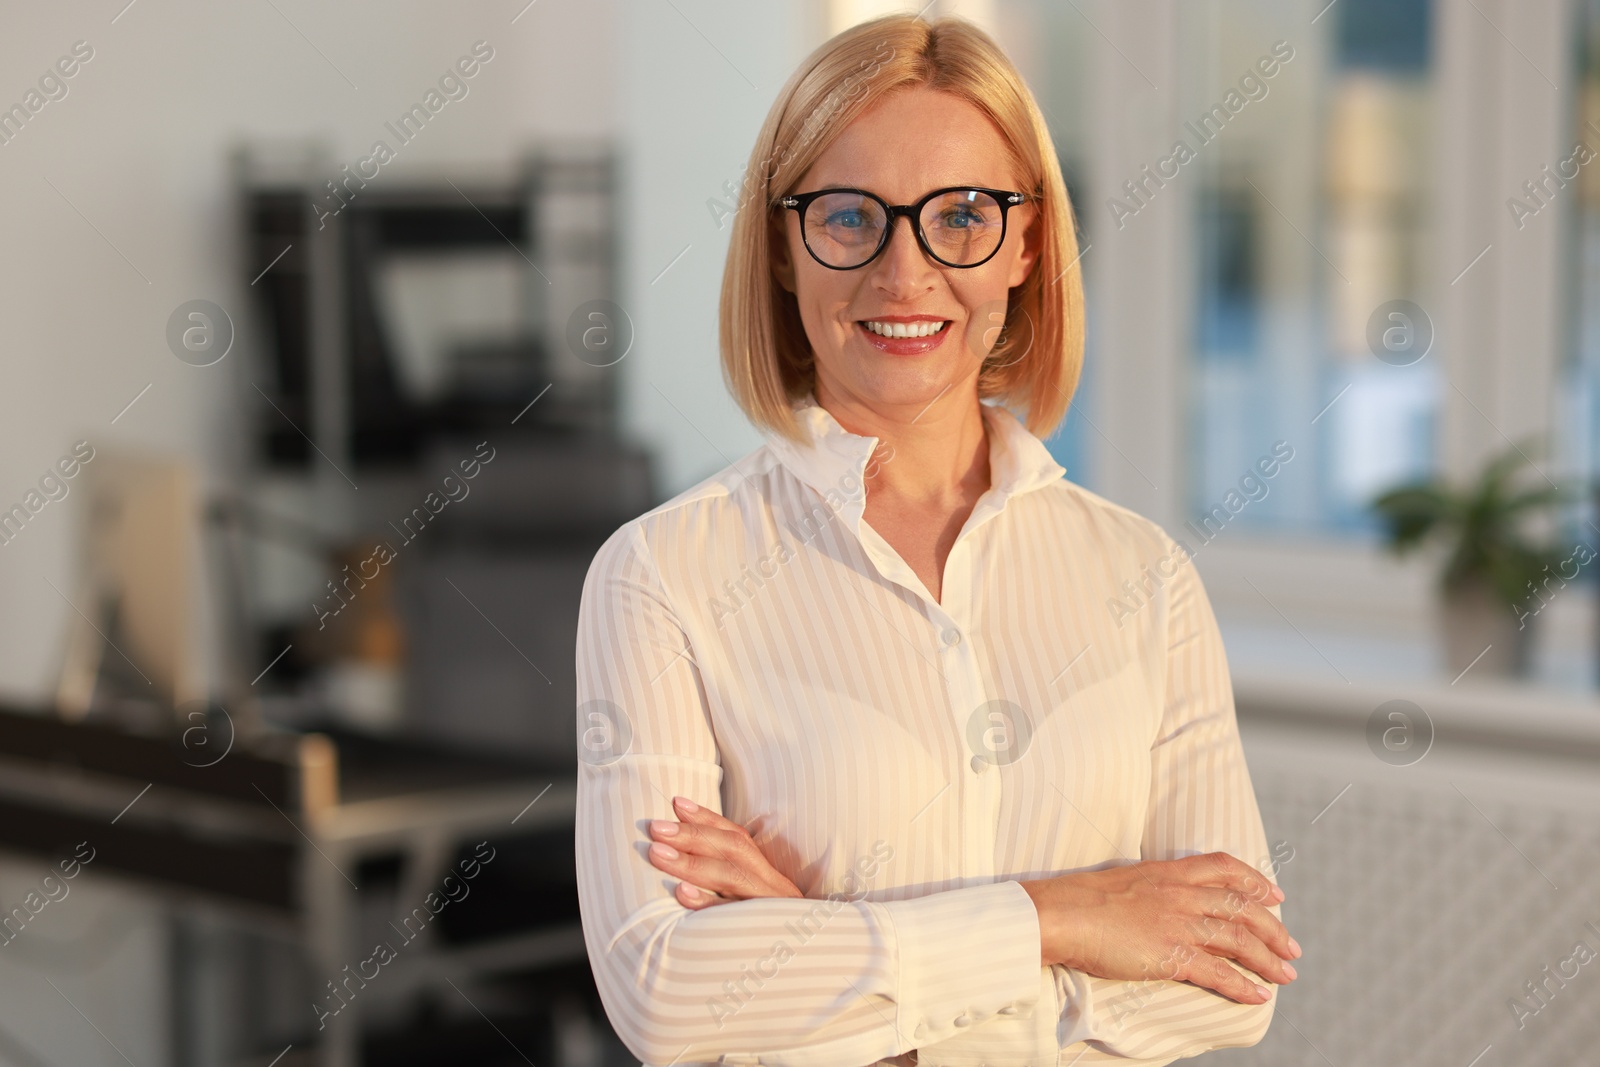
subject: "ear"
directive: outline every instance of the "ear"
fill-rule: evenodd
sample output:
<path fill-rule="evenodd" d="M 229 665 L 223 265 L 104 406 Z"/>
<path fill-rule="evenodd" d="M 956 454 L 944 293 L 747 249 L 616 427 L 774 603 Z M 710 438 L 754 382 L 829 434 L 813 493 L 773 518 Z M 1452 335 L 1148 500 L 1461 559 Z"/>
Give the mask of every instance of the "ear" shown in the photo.
<path fill-rule="evenodd" d="M 772 220 L 768 231 L 771 265 L 774 275 L 782 287 L 790 293 L 796 293 L 795 268 L 789 245 L 787 226 L 787 217 L 790 212 L 784 211 L 781 217 Z"/>
<path fill-rule="evenodd" d="M 1044 228 L 1042 212 L 1035 201 L 1030 201 L 1022 206 L 1028 217 L 1023 234 L 1023 245 L 1022 250 L 1014 263 L 1008 279 L 1008 287 L 1013 288 L 1021 285 L 1029 277 L 1039 258 Z"/>

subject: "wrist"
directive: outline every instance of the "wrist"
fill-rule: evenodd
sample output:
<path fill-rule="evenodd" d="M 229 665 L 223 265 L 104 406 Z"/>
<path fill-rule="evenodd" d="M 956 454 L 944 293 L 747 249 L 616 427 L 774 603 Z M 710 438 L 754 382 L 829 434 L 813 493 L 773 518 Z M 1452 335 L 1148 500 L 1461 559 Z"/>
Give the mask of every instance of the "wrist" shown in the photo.
<path fill-rule="evenodd" d="M 1075 876 L 1062 875 L 1051 878 L 1032 880 L 1020 883 L 1033 901 L 1037 910 L 1040 932 L 1042 966 L 1060 965 L 1073 969 L 1085 970 L 1085 948 L 1092 943 L 1093 932 L 1083 927 L 1084 909 L 1083 893 Z"/>
<path fill-rule="evenodd" d="M 1054 921 L 1052 910 L 1048 904 L 1044 890 L 1047 884 L 1046 880 L 1027 880 L 1019 883 L 1028 894 L 1036 909 L 1040 934 L 1040 944 L 1041 966 L 1050 966 L 1060 961 L 1054 957 L 1053 947 Z"/>

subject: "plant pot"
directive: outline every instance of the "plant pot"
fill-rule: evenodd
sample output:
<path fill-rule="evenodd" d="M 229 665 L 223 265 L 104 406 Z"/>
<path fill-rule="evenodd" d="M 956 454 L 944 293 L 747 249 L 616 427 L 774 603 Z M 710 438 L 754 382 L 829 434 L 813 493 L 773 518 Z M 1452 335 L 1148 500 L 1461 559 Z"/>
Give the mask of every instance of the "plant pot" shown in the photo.
<path fill-rule="evenodd" d="M 1520 621 L 1514 610 L 1497 597 L 1486 582 L 1475 581 L 1447 587 L 1436 603 L 1448 672 L 1453 680 L 1471 667 L 1470 675 L 1521 677 L 1528 675 L 1531 665 L 1531 641 L 1534 624 L 1532 615 Z"/>

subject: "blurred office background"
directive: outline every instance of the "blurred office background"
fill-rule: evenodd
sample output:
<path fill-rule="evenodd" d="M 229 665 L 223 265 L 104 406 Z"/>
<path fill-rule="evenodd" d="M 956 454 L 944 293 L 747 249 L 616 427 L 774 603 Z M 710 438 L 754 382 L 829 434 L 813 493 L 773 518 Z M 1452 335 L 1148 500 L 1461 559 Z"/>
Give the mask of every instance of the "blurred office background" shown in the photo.
<path fill-rule="evenodd" d="M 594 1000 L 572 894 L 573 626 L 587 560 L 616 525 L 726 465 L 760 443 L 723 389 L 715 346 L 716 299 L 730 220 L 759 121 L 796 62 L 834 31 L 902 5 L 884 0 L 475 0 L 459 5 L 102 0 L 65 6 L 6 5 L 0 43 L 0 316 L 6 327 L 0 411 L 0 1064 L 632 1064 Z M 1600 725 L 1594 488 L 1600 469 L 1600 147 L 1600 1 L 1563 0 L 932 0 L 989 28 L 1017 59 L 1047 115 L 1077 209 L 1090 320 L 1085 380 L 1051 448 L 1076 482 L 1158 521 L 1193 549 L 1228 645 L 1240 722 L 1304 961 L 1262 1046 L 1209 1055 L 1214 1064 L 1578 1064 L 1594 1062 L 1600 974 L 1574 947 L 1600 948 Z"/>

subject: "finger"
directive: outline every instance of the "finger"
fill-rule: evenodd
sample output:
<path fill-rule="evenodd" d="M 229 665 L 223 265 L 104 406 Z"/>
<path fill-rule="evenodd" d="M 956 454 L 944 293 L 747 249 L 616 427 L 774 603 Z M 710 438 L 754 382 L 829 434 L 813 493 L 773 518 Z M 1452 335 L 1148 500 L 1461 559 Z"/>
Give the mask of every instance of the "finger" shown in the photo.
<path fill-rule="evenodd" d="M 697 805 L 687 797 L 677 796 L 673 800 L 674 812 L 685 825 L 703 827 L 715 832 L 719 832 L 730 842 L 746 841 L 754 843 L 754 833 L 750 828 L 735 822 L 703 805 Z"/>
<path fill-rule="evenodd" d="M 1242 895 L 1230 893 L 1207 914 L 1227 921 L 1241 924 L 1282 960 L 1298 959 L 1302 953 L 1298 944 L 1290 935 L 1279 917 L 1260 904 L 1248 901 Z"/>
<path fill-rule="evenodd" d="M 747 835 L 715 826 L 674 822 L 670 820 L 655 819 L 650 821 L 648 828 L 651 838 L 687 854 L 725 860 L 737 866 L 743 866 L 749 871 L 761 871 L 768 863 Z"/>
<path fill-rule="evenodd" d="M 699 878 L 699 885 L 740 901 L 759 896 L 801 896 L 794 884 L 778 873 L 750 838 L 706 825 L 691 825 L 655 819 L 650 823 L 650 836 L 682 855 L 723 862 L 715 867 L 703 867 L 693 878 Z"/>
<path fill-rule="evenodd" d="M 697 825 L 704 825 L 747 834 L 745 828 L 704 805 L 697 804 L 688 797 L 676 796 L 672 799 L 674 810 L 681 820 Z"/>
<path fill-rule="evenodd" d="M 698 804 L 690 798 L 682 795 L 675 795 L 672 799 L 672 806 L 675 814 L 679 820 L 688 825 L 704 826 L 724 830 L 736 835 L 751 836 L 747 828 L 725 817 L 706 805 Z"/>
<path fill-rule="evenodd" d="M 1177 944 L 1172 947 L 1155 967 L 1146 966 L 1147 977 L 1171 981 L 1183 981 L 1185 969 L 1199 953 L 1194 947 L 1186 944 Z"/>
<path fill-rule="evenodd" d="M 653 820 L 648 824 L 651 837 L 690 855 L 722 860 L 731 866 L 727 870 L 732 872 L 717 889 L 740 900 L 755 896 L 799 898 L 803 895 L 795 884 L 775 868 L 747 829 L 680 796 L 674 798 L 674 806 L 686 821 L 675 823 L 668 820 Z"/>
<path fill-rule="evenodd" d="M 688 882 L 680 882 L 676 888 L 675 894 L 680 903 L 690 910 L 699 910 L 729 902 L 727 898 L 700 888 Z"/>
<path fill-rule="evenodd" d="M 1221 958 L 1201 953 L 1191 960 L 1185 969 L 1182 980 L 1210 989 L 1234 1001 L 1245 1004 L 1262 1004 L 1271 1000 L 1273 993 L 1271 987 L 1259 985 L 1242 974 L 1234 967 Z"/>
<path fill-rule="evenodd" d="M 734 864 L 721 859 L 684 852 L 661 841 L 651 845 L 647 851 L 651 863 L 660 870 L 689 882 L 698 887 L 735 899 L 746 899 L 757 896 L 777 895 L 763 892 L 762 887 L 753 882 L 746 871 Z"/>
<path fill-rule="evenodd" d="M 1237 890 L 1253 901 L 1271 904 L 1281 902 L 1285 896 L 1282 890 L 1259 871 L 1226 852 L 1213 852 L 1189 858 L 1190 874 L 1198 884 Z"/>
<path fill-rule="evenodd" d="M 775 869 L 770 861 L 745 830 L 718 817 L 722 825 L 672 823 L 666 820 L 652 820 L 649 825 L 651 837 L 690 855 L 723 860 L 744 877 L 733 882 L 739 897 L 766 896 L 798 897 L 802 895 L 794 883 Z"/>
<path fill-rule="evenodd" d="M 1277 892 L 1275 887 L 1256 870 L 1230 854 L 1218 851 L 1196 857 L 1203 872 L 1203 883 L 1237 891 L 1254 900 L 1273 900 Z"/>
<path fill-rule="evenodd" d="M 1243 924 L 1223 921 L 1208 917 L 1205 921 L 1210 935 L 1201 940 L 1199 947 L 1214 956 L 1232 959 L 1266 981 L 1285 985 L 1297 977 L 1295 969 L 1271 950 Z"/>

